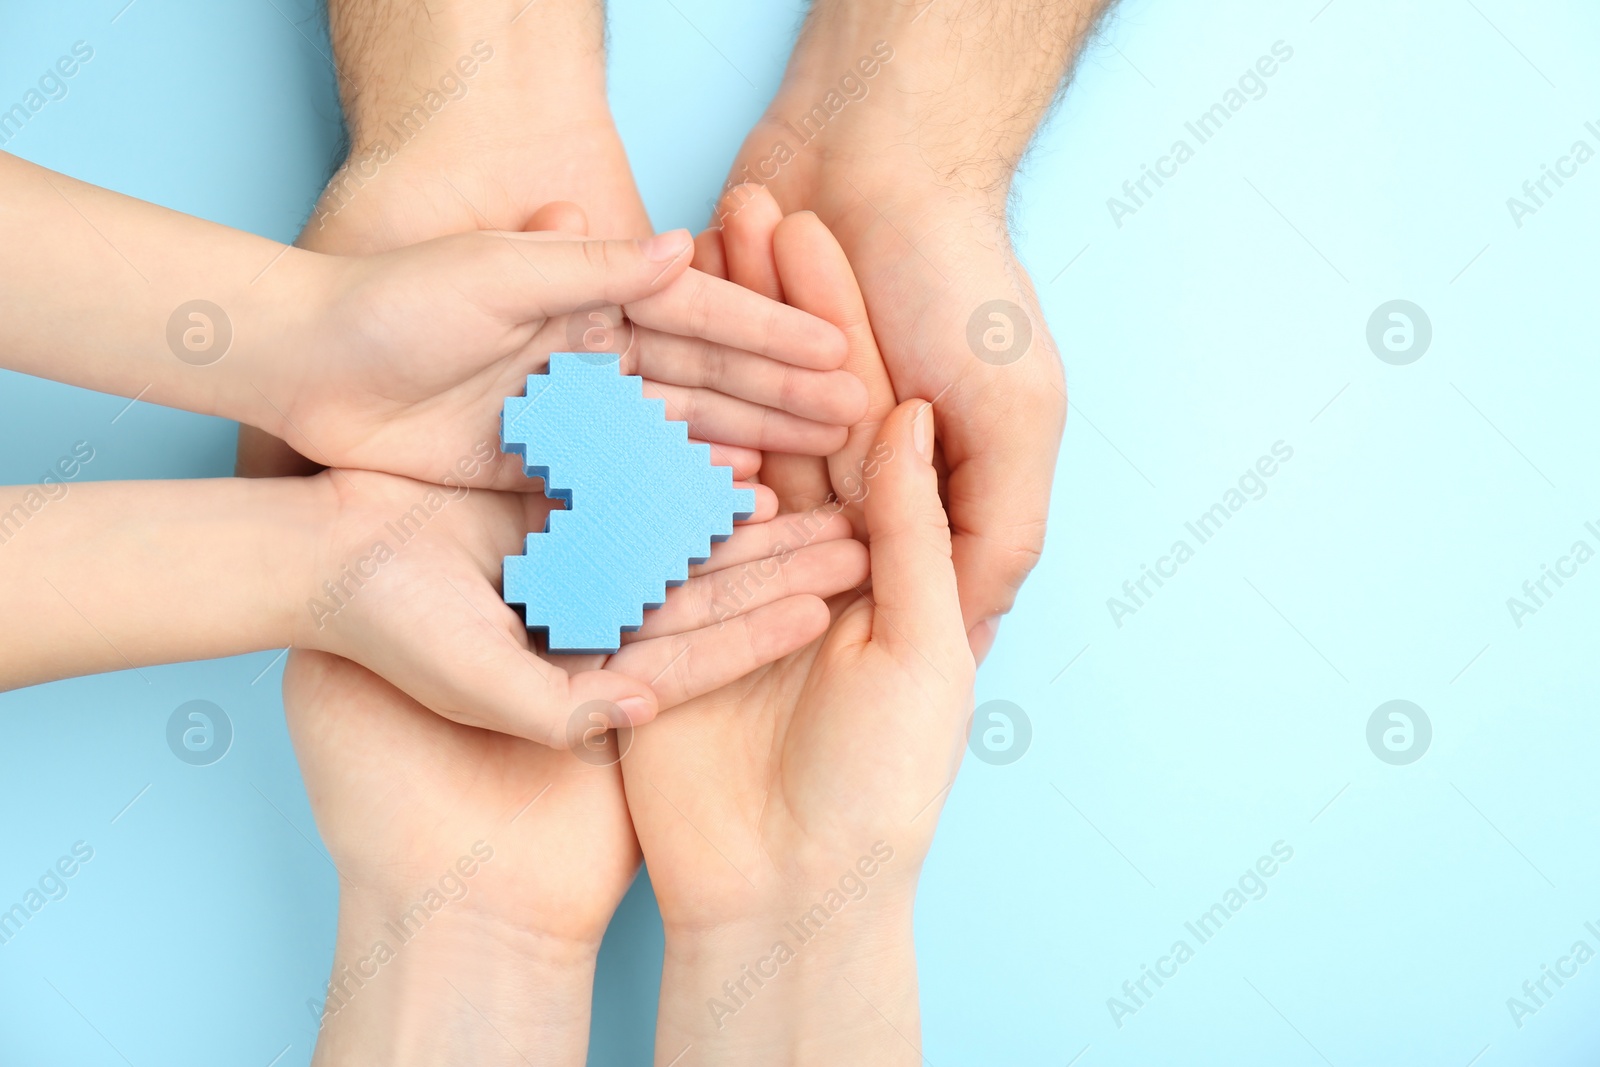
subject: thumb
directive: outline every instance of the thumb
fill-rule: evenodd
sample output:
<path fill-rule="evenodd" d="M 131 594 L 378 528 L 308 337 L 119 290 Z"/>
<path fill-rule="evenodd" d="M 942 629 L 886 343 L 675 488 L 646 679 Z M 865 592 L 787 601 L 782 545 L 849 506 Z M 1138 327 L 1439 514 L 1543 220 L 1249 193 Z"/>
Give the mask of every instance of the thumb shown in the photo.
<path fill-rule="evenodd" d="M 695 246 L 688 231 L 681 229 L 638 240 L 586 240 L 552 239 L 553 234 L 504 232 L 478 235 L 487 251 L 476 279 L 490 309 L 513 322 L 529 322 L 599 305 L 623 305 L 659 293 L 689 269 Z"/>
<path fill-rule="evenodd" d="M 441 674 L 409 690 L 416 699 L 448 718 L 469 725 L 530 739 L 561 750 L 594 745 L 595 734 L 607 727 L 634 727 L 654 719 L 659 706 L 650 685 L 612 671 L 596 670 L 571 674 L 545 661 L 533 651 L 510 640 L 486 639 L 481 630 L 472 630 L 471 640 L 447 641 L 449 648 L 435 650 L 446 654 L 430 657 Z"/>
<path fill-rule="evenodd" d="M 951 534 L 939 495 L 937 476 L 931 462 L 934 440 L 932 404 L 912 399 L 893 409 L 864 461 L 865 495 L 863 501 L 871 559 L 874 608 L 872 642 L 908 651 L 932 663 L 957 663 L 971 658 L 962 618 L 951 552 Z"/>

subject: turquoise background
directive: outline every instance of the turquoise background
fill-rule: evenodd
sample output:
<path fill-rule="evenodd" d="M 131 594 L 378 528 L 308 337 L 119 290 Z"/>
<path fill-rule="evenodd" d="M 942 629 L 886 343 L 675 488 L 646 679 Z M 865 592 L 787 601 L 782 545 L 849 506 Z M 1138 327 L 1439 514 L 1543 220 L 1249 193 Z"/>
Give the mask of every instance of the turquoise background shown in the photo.
<path fill-rule="evenodd" d="M 969 760 L 950 800 L 920 894 L 919 943 L 929 1064 L 1579 1065 L 1600 1061 L 1600 962 L 1591 962 L 1518 1028 L 1505 1003 L 1600 921 L 1598 562 L 1587 565 L 1519 629 L 1505 603 L 1600 521 L 1594 319 L 1600 161 L 1592 161 L 1518 228 L 1505 202 L 1600 120 L 1593 5 L 1502 0 L 1241 2 L 1217 6 L 1134 1 L 1118 7 L 1030 158 L 1017 193 L 1016 234 L 1066 361 L 1072 400 L 1046 555 L 981 674 L 979 700 L 1011 700 L 1032 720 L 1032 747 L 1006 766 Z M 332 947 L 336 892 L 285 734 L 273 653 L 58 683 L 0 696 L 0 907 L 81 839 L 95 857 L 0 955 L 0 1064 L 304 1064 L 315 1030 L 304 1001 L 321 989 Z M 7 106 L 78 39 L 96 56 L 5 149 L 88 181 L 281 240 L 291 240 L 334 160 L 338 118 L 320 16 L 309 0 L 100 0 L 5 6 L 0 106 Z M 657 226 L 700 225 L 734 150 L 777 83 L 801 5 L 706 0 L 614 0 L 614 107 Z M 95 446 L 89 478 L 195 477 L 230 470 L 234 426 L 65 386 L 0 374 L 0 481 L 30 483 L 79 439 Z M 601 962 L 593 1064 L 647 1063 L 661 930 L 644 880 L 619 913 Z M 1105 204 L 1279 40 L 1294 50 L 1254 99 L 1119 228 Z M 1280 440 L 1294 457 L 1134 614 L 1113 621 L 1112 598 Z M 1107 1005 L 1278 841 L 1294 857 L 1119 1028 Z M 191 698 L 225 707 L 237 734 L 225 760 L 201 769 L 174 760 L 163 738 L 168 714 Z M 1432 321 L 1432 346 L 1406 367 L 1381 362 L 1365 342 L 1368 316 L 1389 299 L 1413 300 Z M 1368 749 L 1367 718 L 1389 699 L 1414 700 L 1432 721 L 1432 744 L 1417 762 L 1394 767 Z"/>

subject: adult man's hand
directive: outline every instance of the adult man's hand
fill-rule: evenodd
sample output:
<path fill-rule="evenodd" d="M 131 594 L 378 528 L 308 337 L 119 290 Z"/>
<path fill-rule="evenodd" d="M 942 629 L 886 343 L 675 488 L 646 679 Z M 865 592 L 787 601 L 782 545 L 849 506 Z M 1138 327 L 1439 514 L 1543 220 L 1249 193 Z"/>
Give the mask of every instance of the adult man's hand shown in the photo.
<path fill-rule="evenodd" d="M 600 0 L 529 4 L 524 0 L 328 0 L 330 28 L 350 151 L 324 192 L 297 244 L 314 251 L 348 255 L 380 252 L 454 233 L 484 229 L 523 230 L 544 204 L 561 201 L 582 203 L 589 235 L 608 238 L 641 237 L 652 232 L 605 98 L 604 9 Z M 306 473 L 317 468 L 285 444 L 257 429 L 240 427 L 239 473 L 255 475 Z"/>
<path fill-rule="evenodd" d="M 1005 0 L 999 3 L 817 0 L 797 46 L 782 88 L 736 159 L 728 184 L 766 183 L 785 212 L 812 209 L 831 227 L 851 259 L 899 399 L 933 396 L 964 617 L 974 651 L 981 659 L 1042 547 L 1049 495 L 1067 405 L 1062 370 L 1030 280 L 1012 250 L 1005 214 L 1012 175 L 1104 0 Z"/>

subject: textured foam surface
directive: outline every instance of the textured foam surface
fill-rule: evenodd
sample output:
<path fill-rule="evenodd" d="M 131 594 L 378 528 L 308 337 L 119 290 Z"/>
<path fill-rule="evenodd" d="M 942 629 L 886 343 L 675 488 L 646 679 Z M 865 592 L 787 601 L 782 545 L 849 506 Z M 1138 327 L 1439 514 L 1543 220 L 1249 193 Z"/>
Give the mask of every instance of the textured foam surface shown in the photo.
<path fill-rule="evenodd" d="M 623 634 L 641 627 L 644 610 L 662 605 L 668 587 L 687 580 L 689 566 L 707 559 L 713 542 L 728 538 L 735 519 L 749 517 L 755 506 L 753 490 L 733 488 L 731 468 L 711 466 L 709 445 L 689 442 L 687 423 L 666 419 L 664 401 L 643 397 L 641 377 L 620 374 L 617 355 L 555 352 L 546 374 L 528 376 L 526 396 L 507 398 L 502 413 L 503 449 L 522 458 L 527 474 L 545 479 L 547 494 L 566 503 L 567 510 L 550 513 L 545 530 L 528 534 L 524 554 L 504 559 L 504 597 L 508 604 L 523 605 L 528 628 L 547 630 L 551 652 L 615 652 Z"/>

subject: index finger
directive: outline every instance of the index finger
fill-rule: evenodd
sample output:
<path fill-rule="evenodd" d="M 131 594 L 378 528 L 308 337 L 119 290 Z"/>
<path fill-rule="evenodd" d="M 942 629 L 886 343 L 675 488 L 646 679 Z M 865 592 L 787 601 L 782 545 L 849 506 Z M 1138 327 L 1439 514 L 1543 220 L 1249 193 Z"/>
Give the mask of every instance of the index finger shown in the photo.
<path fill-rule="evenodd" d="M 706 339 L 733 348 L 762 355 L 794 366 L 818 370 L 833 370 L 843 366 L 848 350 L 843 332 L 820 318 L 772 300 L 750 290 L 691 268 L 662 290 L 625 305 L 626 314 L 638 324 L 661 331 Z"/>

